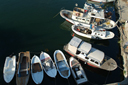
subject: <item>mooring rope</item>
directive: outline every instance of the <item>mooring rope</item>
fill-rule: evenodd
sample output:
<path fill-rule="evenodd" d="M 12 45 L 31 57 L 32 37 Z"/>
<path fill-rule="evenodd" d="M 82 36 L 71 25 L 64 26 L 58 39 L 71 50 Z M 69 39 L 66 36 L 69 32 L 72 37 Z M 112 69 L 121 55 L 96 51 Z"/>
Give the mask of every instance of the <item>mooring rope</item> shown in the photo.
<path fill-rule="evenodd" d="M 109 73 L 111 72 L 109 71 L 106 78 L 105 83 L 106 84 L 108 77 Z M 110 68 L 111 70 L 111 65 Z"/>
<path fill-rule="evenodd" d="M 60 12 L 60 11 L 54 16 L 52 17 L 55 18 Z M 62 7 L 61 10 L 65 8 L 63 7 Z"/>
<path fill-rule="evenodd" d="M 56 76 L 55 78 L 55 85 L 56 85 Z"/>
<path fill-rule="evenodd" d="M 70 85 L 70 83 L 67 77 L 68 83 L 68 85 Z"/>

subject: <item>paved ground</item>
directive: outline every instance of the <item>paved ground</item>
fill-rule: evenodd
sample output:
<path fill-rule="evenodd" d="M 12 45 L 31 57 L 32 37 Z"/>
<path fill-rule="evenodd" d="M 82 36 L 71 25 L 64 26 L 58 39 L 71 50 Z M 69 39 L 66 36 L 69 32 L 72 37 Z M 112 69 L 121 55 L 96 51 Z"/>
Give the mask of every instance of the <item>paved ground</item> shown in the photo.
<path fill-rule="evenodd" d="M 117 6 L 119 13 L 121 21 L 125 21 L 128 20 L 128 4 L 127 0 L 117 0 Z"/>

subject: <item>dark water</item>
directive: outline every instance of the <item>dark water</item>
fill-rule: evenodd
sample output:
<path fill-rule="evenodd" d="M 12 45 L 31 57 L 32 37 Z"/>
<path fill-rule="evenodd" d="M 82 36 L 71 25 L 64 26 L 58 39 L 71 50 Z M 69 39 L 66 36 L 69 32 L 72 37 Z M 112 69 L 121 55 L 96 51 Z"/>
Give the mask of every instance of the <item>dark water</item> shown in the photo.
<path fill-rule="evenodd" d="M 26 1 L 20 0 L 1 0 L 0 3 L 0 58 L 1 56 L 0 65 L 0 81 L 1 85 L 6 85 L 6 84 L 3 78 L 3 69 L 4 63 L 6 56 L 7 56 L 13 53 L 17 56 L 17 60 L 18 58 L 18 53 L 21 52 L 26 51 L 30 51 L 31 53 L 31 59 L 34 54 L 35 54 L 39 56 L 40 52 L 43 51 L 47 52 L 52 58 L 53 60 L 53 54 L 55 50 L 59 49 L 63 51 L 66 56 L 67 60 L 70 56 L 63 50 L 63 46 L 72 38 L 72 34 L 73 34 L 70 28 L 71 24 L 67 22 L 58 14 L 61 9 L 63 8 L 71 10 L 74 8 L 76 2 L 77 3 L 79 7 L 83 7 L 85 1 L 75 0 L 24 0 Z M 81 62 L 89 81 L 86 85 L 93 85 L 93 84 L 97 85 L 101 85 L 105 83 L 120 82 L 122 77 L 121 74 L 122 71 L 118 68 L 115 70 L 111 72 L 106 71 L 94 68 L 91 67 L 86 65 Z M 112 29 L 112 30 L 115 34 L 116 35 L 114 39 L 102 41 L 97 41 L 91 40 L 84 38 L 80 37 L 84 40 L 90 43 L 96 48 L 102 50 L 107 55 L 111 57 L 116 60 L 117 63 L 120 67 L 121 63 L 120 54 L 120 50 L 117 36 L 119 36 L 119 34 L 117 28 Z M 56 77 L 56 79 L 49 78 L 45 73 L 44 78 L 42 84 L 45 85 L 74 85 L 76 84 L 71 74 L 68 80 L 61 78 L 59 74 Z M 115 10 L 113 10 L 113 5 L 108 4 L 111 5 L 107 7 L 109 11 L 113 11 L 113 20 L 116 21 L 115 12 Z M 35 84 L 32 79 L 30 74 L 30 78 L 28 84 L 29 85 L 33 85 Z M 16 83 L 16 79 L 14 76 L 14 79 L 8 84 L 11 85 L 15 85 Z"/>

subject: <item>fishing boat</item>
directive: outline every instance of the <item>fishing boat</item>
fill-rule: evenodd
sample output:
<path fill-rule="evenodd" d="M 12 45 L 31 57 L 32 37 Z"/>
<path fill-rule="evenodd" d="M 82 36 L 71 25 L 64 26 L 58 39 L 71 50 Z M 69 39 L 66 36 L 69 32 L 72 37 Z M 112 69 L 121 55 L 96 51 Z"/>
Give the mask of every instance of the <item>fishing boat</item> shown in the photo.
<path fill-rule="evenodd" d="M 64 46 L 64 50 L 68 53 L 73 56 L 75 56 L 84 62 L 93 67 L 98 68 L 109 71 L 112 71 L 116 69 L 117 68 L 117 64 L 115 60 L 105 55 L 104 52 L 101 51 L 95 48 L 93 48 L 91 44 L 84 41 L 81 41 L 83 40 L 74 36 L 70 41 L 69 43 Z"/>
<path fill-rule="evenodd" d="M 87 0 L 89 1 L 101 3 L 111 3 L 116 1 L 114 0 Z"/>
<path fill-rule="evenodd" d="M 12 56 L 10 56 L 6 57 L 3 70 L 3 76 L 6 83 L 10 83 L 13 78 L 15 74 L 16 68 L 16 56 L 14 55 Z"/>
<path fill-rule="evenodd" d="M 24 52 L 20 52 L 19 55 L 19 56 L 17 64 L 17 68 L 16 79 L 16 84 L 19 85 L 27 85 L 28 81 L 29 81 L 30 71 L 30 52 L 28 51 Z"/>
<path fill-rule="evenodd" d="M 61 77 L 64 78 L 68 79 L 68 77 L 69 77 L 71 73 L 70 74 L 70 69 L 66 59 L 65 56 L 61 50 L 56 50 L 54 53 L 54 60 L 58 71 Z"/>
<path fill-rule="evenodd" d="M 44 75 L 43 70 L 41 63 L 41 62 L 38 56 L 34 55 L 31 60 L 31 73 L 33 81 L 37 84 L 41 84 L 41 83 L 43 80 Z"/>
<path fill-rule="evenodd" d="M 75 81 L 76 81 L 77 85 L 82 84 L 88 82 L 87 76 L 86 75 L 81 65 L 78 61 L 78 59 L 77 61 L 74 57 L 70 57 L 69 61 L 71 70 L 73 76 Z"/>
<path fill-rule="evenodd" d="M 87 11 L 85 14 L 85 10 L 81 8 L 75 7 L 73 11 L 67 10 L 64 9 L 60 11 L 60 16 L 66 20 L 67 21 L 73 24 L 77 25 L 78 24 L 82 24 L 84 26 L 90 27 L 93 23 L 97 28 L 101 29 L 105 29 L 109 30 L 114 28 L 115 26 L 116 28 L 116 22 L 113 21 L 113 20 L 103 17 L 105 16 L 100 16 L 100 14 L 93 14 L 95 13 L 91 11 Z"/>
<path fill-rule="evenodd" d="M 80 24 L 76 25 L 72 25 L 71 29 L 72 29 L 73 32 L 80 36 L 92 39 L 100 40 L 111 39 L 113 38 L 115 34 L 113 32 L 100 29 L 94 28 L 90 29 L 89 27 L 86 27 Z"/>
<path fill-rule="evenodd" d="M 40 57 L 41 62 L 45 72 L 49 77 L 55 78 L 57 74 L 57 71 L 54 63 L 50 56 L 50 55 L 45 52 L 41 52 Z"/>

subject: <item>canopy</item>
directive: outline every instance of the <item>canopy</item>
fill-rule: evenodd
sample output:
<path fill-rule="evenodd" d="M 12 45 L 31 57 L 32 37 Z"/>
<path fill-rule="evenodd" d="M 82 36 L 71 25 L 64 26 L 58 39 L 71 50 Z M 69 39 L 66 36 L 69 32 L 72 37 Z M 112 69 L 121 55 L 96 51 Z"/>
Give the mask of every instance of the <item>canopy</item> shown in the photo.
<path fill-rule="evenodd" d="M 87 54 L 90 50 L 92 46 L 90 46 L 92 45 L 86 42 L 82 41 L 78 48 L 78 50 Z"/>
<path fill-rule="evenodd" d="M 71 46 L 78 47 L 80 43 L 82 40 L 81 39 L 74 36 L 70 41 L 69 43 Z"/>
<path fill-rule="evenodd" d="M 93 48 L 92 48 L 87 57 L 89 57 L 93 59 L 97 60 L 101 63 L 103 61 L 104 57 L 104 53 L 101 51 L 97 49 Z"/>

